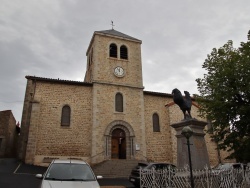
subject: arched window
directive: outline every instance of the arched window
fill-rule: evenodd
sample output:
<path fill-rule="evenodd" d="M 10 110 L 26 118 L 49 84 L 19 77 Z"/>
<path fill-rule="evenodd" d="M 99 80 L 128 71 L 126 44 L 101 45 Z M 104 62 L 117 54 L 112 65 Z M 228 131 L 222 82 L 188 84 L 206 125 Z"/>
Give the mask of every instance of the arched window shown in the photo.
<path fill-rule="evenodd" d="M 112 57 L 117 58 L 117 48 L 116 44 L 112 43 L 111 45 L 110 43 L 109 52 L 109 56 Z"/>
<path fill-rule="evenodd" d="M 153 116 L 153 132 L 160 132 L 159 118 L 158 114 L 156 113 L 154 113 Z"/>
<path fill-rule="evenodd" d="M 123 97 L 121 93 L 117 93 L 115 97 L 115 111 L 119 112 L 123 112 Z"/>
<path fill-rule="evenodd" d="M 120 58 L 123 59 L 128 59 L 128 54 L 127 47 L 124 45 L 123 44 L 120 48 Z"/>
<path fill-rule="evenodd" d="M 70 118 L 71 110 L 69 106 L 68 105 L 64 105 L 66 106 L 63 106 L 62 110 L 61 119 L 61 126 L 70 126 Z"/>

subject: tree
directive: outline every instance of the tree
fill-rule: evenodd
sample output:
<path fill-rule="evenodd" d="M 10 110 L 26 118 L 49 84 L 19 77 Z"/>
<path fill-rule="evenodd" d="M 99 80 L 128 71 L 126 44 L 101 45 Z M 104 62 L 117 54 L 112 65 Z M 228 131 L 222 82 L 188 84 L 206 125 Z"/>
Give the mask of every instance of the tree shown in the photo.
<path fill-rule="evenodd" d="M 212 123 L 213 136 L 218 145 L 219 149 L 222 149 L 230 151 L 230 155 L 226 158 L 234 158 L 239 162 L 250 162 L 250 39 L 246 43 L 242 42 L 239 48 L 233 48 L 233 42 L 229 41 L 222 47 L 218 49 L 214 48 L 205 61 L 202 67 L 207 71 L 203 78 L 196 79 L 200 95 L 195 97 L 200 106 L 200 112 L 202 117 L 207 117 Z"/>

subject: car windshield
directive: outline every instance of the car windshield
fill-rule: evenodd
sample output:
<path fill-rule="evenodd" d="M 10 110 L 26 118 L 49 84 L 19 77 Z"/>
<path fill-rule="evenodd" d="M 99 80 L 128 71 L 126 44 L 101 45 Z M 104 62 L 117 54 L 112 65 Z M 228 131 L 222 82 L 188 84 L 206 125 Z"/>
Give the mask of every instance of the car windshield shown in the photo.
<path fill-rule="evenodd" d="M 233 166 L 229 164 L 222 164 L 218 166 L 214 169 L 223 170 L 229 169 Z"/>
<path fill-rule="evenodd" d="M 213 169 L 220 170 L 226 170 L 232 168 L 236 169 L 241 168 L 241 164 L 235 163 L 236 164 L 226 163 L 224 164 L 220 164 L 216 167 Z"/>
<path fill-rule="evenodd" d="M 70 181 L 95 181 L 95 177 L 89 166 L 86 164 L 75 164 L 71 163 L 67 164 L 59 163 L 55 163 L 51 165 L 47 172 L 45 176 L 45 180 L 51 180 Z"/>
<path fill-rule="evenodd" d="M 139 168 L 143 169 L 148 166 L 148 164 L 142 163 L 138 163 L 138 166 L 137 164 L 136 169 L 141 169 Z"/>

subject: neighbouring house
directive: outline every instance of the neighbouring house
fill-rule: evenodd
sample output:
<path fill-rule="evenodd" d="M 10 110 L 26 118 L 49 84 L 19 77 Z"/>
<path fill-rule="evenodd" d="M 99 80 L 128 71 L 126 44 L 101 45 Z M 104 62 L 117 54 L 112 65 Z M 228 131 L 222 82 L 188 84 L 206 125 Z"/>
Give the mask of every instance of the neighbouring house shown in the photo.
<path fill-rule="evenodd" d="M 16 121 L 13 115 L 11 110 L 6 110 L 4 111 L 0 111 L 0 157 L 4 158 L 11 157 L 16 157 L 17 151 L 18 130 L 20 128 L 17 128 Z"/>

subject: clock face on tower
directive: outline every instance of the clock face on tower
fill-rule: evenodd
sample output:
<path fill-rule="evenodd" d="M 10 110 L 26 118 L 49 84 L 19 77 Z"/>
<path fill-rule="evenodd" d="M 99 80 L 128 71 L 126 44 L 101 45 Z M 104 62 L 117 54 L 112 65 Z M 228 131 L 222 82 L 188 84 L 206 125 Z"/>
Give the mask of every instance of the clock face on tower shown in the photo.
<path fill-rule="evenodd" d="M 119 66 L 117 66 L 114 70 L 114 74 L 119 77 L 123 77 L 125 72 L 123 68 Z"/>

